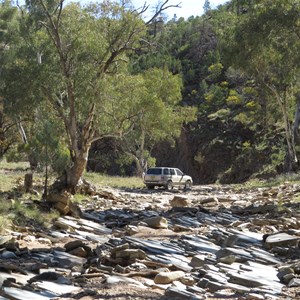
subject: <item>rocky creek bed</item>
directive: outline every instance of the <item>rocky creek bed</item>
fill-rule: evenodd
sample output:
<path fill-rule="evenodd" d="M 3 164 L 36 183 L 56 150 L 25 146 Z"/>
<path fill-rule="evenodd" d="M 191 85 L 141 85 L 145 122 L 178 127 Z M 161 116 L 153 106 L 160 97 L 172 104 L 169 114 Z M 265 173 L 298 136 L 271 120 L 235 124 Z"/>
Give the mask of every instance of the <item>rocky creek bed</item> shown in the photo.
<path fill-rule="evenodd" d="M 228 186 L 197 186 L 188 191 L 174 189 L 173 191 L 153 190 L 105 189 L 88 198 L 80 204 L 82 217 L 63 216 L 56 220 L 52 228 L 46 230 L 32 227 L 7 230 L 7 234 L 0 237 L 0 299 L 40 300 L 53 299 L 79 299 L 83 300 L 102 299 L 280 299 L 300 299 L 300 250 L 299 246 L 300 234 L 300 210 L 299 203 L 293 200 L 300 194 L 300 185 L 287 183 L 278 187 L 248 190 L 242 189 L 238 191 Z"/>

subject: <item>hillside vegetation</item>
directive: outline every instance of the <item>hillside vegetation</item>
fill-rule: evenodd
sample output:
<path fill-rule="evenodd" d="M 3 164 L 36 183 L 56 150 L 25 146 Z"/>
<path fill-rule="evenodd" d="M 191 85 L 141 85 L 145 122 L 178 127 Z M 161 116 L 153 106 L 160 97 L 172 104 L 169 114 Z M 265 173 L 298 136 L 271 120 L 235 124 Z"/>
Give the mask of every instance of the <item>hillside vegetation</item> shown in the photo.
<path fill-rule="evenodd" d="M 176 166 L 192 176 L 196 184 L 219 183 L 241 183 L 253 179 L 269 179 L 281 174 L 298 172 L 300 104 L 299 73 L 299 1 L 276 0 L 271 3 L 264 1 L 233 0 L 212 10 L 206 0 L 204 15 L 195 17 L 167 19 L 164 14 L 169 6 L 178 6 L 172 1 L 165 1 L 148 21 L 142 18 L 147 6 L 137 11 L 129 1 L 95 3 L 84 7 L 77 3 L 66 3 L 61 0 L 49 1 L 31 1 L 18 8 L 6 0 L 0 5 L 0 57 L 1 63 L 0 94 L 0 159 L 11 161 L 27 160 L 31 169 L 40 172 L 49 172 L 59 180 L 61 189 L 66 189 L 74 194 L 83 173 L 93 181 L 90 171 L 117 176 L 141 175 L 148 167 L 153 165 Z M 5 180 L 11 179 L 9 172 Z"/>

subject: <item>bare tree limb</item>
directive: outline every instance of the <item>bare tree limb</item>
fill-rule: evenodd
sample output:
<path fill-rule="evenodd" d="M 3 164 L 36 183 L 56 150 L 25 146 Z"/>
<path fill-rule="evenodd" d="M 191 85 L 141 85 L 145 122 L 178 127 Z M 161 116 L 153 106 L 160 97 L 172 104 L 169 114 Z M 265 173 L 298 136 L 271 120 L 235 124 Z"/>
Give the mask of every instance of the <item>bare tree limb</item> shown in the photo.
<path fill-rule="evenodd" d="M 165 0 L 157 9 L 155 13 L 145 24 L 148 25 L 152 23 L 157 17 L 158 16 L 164 11 L 170 8 L 181 8 L 181 2 L 175 5 L 167 5 L 169 1 L 170 0 Z"/>

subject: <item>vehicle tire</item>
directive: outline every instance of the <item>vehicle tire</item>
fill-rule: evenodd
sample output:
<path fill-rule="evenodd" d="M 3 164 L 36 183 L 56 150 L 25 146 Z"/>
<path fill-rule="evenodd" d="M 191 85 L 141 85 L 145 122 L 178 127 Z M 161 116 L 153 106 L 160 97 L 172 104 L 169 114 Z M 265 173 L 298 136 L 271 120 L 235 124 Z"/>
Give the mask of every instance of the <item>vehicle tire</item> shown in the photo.
<path fill-rule="evenodd" d="M 154 189 L 155 186 L 153 185 L 146 185 L 148 189 Z"/>
<path fill-rule="evenodd" d="M 187 180 L 185 183 L 184 189 L 191 189 L 192 188 L 192 184 L 190 180 Z"/>
<path fill-rule="evenodd" d="M 169 180 L 166 185 L 165 188 L 168 190 L 172 190 L 173 188 L 173 184 L 171 180 Z"/>

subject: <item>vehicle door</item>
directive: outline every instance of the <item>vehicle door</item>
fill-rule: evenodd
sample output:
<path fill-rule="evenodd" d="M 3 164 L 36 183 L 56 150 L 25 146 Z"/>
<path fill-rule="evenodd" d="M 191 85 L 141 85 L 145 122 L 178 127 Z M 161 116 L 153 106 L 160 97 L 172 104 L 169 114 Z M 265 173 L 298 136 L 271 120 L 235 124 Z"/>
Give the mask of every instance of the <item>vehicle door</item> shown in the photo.
<path fill-rule="evenodd" d="M 173 185 L 174 186 L 178 185 L 178 177 L 176 172 L 174 168 L 170 168 L 170 172 L 171 178 Z"/>
<path fill-rule="evenodd" d="M 163 183 L 166 184 L 171 178 L 170 169 L 168 168 L 163 168 L 163 177 L 162 175 Z"/>
<path fill-rule="evenodd" d="M 179 185 L 183 185 L 184 184 L 184 180 L 183 179 L 184 175 L 182 171 L 176 168 L 175 170 L 176 174 L 176 181 L 177 183 L 175 184 Z"/>

